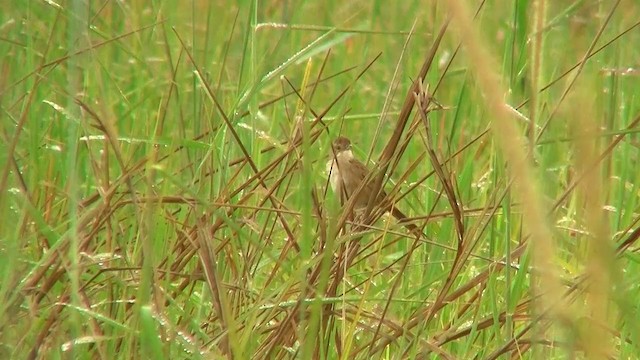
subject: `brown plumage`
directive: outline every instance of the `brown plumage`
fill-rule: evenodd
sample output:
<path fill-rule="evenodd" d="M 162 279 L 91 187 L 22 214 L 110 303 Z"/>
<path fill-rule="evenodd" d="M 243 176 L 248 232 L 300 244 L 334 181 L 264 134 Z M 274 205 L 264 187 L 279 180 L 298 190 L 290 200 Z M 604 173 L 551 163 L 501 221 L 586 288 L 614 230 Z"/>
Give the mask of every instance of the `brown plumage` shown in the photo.
<path fill-rule="evenodd" d="M 334 140 L 332 147 L 333 152 L 331 155 L 332 159 L 327 162 L 327 171 L 330 172 L 330 181 L 332 189 L 336 195 L 340 197 L 341 202 L 345 203 L 358 188 L 363 180 L 368 176 L 369 172 L 366 166 L 355 158 L 351 149 L 351 143 L 349 139 L 345 137 L 339 137 Z M 357 210 L 365 208 L 373 191 L 373 187 L 371 181 L 359 194 L 354 206 Z M 380 196 L 380 202 L 383 196 Z"/>
<path fill-rule="evenodd" d="M 332 144 L 332 151 L 331 158 L 326 165 L 327 172 L 330 173 L 330 181 L 333 192 L 340 198 L 341 203 L 346 203 L 360 186 L 362 181 L 368 176 L 369 170 L 365 165 L 354 157 L 351 148 L 351 142 L 348 138 L 340 136 L 336 138 Z M 367 207 L 369 200 L 373 193 L 373 182 L 369 181 L 367 185 L 360 191 L 354 205 L 354 211 L 362 210 Z M 407 218 L 401 211 L 394 206 L 390 206 L 387 210 L 400 222 L 406 222 Z M 376 205 L 383 201 L 386 196 L 385 190 L 380 191 L 376 200 Z M 414 231 L 418 230 L 416 226 L 407 222 L 405 225 L 409 230 Z"/>

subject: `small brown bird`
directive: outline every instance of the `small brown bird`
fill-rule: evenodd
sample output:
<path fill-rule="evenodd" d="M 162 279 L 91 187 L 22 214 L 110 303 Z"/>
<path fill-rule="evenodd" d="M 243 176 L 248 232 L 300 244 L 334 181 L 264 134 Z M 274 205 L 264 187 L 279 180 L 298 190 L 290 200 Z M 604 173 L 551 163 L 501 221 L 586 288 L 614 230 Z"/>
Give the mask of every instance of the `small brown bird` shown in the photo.
<path fill-rule="evenodd" d="M 332 189 L 336 195 L 340 197 L 341 203 L 345 203 L 358 188 L 363 180 L 368 176 L 369 172 L 366 166 L 355 158 L 351 149 L 351 141 L 347 138 L 342 136 L 335 139 L 332 145 L 333 154 L 331 154 L 332 158 L 326 163 L 327 170 L 330 174 L 330 181 Z M 362 209 L 366 207 L 373 191 L 371 184 L 368 184 L 359 194 L 354 206 L 355 209 Z"/>
<path fill-rule="evenodd" d="M 340 198 L 341 203 L 346 203 L 360 186 L 362 181 L 368 176 L 369 170 L 365 165 L 354 157 L 351 148 L 351 142 L 348 138 L 340 136 L 334 140 L 332 147 L 333 153 L 331 154 L 332 158 L 327 162 L 326 167 L 327 171 L 330 175 L 330 181 L 333 192 Z M 359 193 L 354 205 L 356 211 L 365 209 L 374 191 L 372 182 L 369 182 Z M 401 211 L 394 206 L 392 206 L 388 209 L 399 222 L 406 222 L 407 218 Z M 383 201 L 386 196 L 385 190 L 381 190 L 376 201 L 377 206 Z M 404 225 L 411 231 L 419 230 L 415 225 L 408 223 Z"/>

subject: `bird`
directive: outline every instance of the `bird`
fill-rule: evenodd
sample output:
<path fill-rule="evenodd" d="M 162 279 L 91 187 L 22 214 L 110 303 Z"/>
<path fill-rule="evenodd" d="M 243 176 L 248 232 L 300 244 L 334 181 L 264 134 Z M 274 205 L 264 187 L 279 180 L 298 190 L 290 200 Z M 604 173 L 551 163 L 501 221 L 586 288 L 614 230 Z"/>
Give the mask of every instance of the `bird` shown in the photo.
<path fill-rule="evenodd" d="M 370 172 L 368 168 L 353 155 L 351 141 L 347 138 L 343 136 L 339 136 L 332 142 L 332 158 L 326 163 L 326 169 L 330 177 L 329 179 L 332 190 L 338 197 L 342 204 L 346 203 L 358 189 L 363 181 L 367 178 Z M 368 205 L 370 197 L 374 195 L 374 184 L 370 180 L 358 194 L 354 204 L 354 208 L 355 212 L 363 211 Z M 409 219 L 396 207 L 391 205 L 384 211 L 388 211 L 400 222 L 405 222 L 405 226 L 411 231 L 420 231 L 414 224 L 406 223 Z M 383 188 L 378 194 L 374 204 L 379 205 L 384 201 L 387 195 Z"/>

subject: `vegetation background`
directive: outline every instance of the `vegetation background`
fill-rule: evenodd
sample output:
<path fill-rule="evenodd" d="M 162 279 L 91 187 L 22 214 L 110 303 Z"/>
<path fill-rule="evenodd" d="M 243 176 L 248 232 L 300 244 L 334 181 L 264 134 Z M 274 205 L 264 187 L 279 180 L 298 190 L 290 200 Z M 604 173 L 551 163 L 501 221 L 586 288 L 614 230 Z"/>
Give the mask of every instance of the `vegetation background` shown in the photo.
<path fill-rule="evenodd" d="M 5 1 L 0 4 L 0 220 L 0 358 L 31 359 L 216 359 L 307 358 L 351 359 L 640 358 L 638 321 L 639 151 L 640 5 L 635 1 L 461 1 L 129 1 Z M 327 187 L 326 161 L 331 157 L 330 143 L 338 134 L 352 138 L 355 155 L 374 170 L 368 181 L 387 190 L 387 200 L 355 218 Z M 400 222 L 383 213 L 392 203 L 409 217 Z M 406 230 L 408 222 L 421 231 Z"/>

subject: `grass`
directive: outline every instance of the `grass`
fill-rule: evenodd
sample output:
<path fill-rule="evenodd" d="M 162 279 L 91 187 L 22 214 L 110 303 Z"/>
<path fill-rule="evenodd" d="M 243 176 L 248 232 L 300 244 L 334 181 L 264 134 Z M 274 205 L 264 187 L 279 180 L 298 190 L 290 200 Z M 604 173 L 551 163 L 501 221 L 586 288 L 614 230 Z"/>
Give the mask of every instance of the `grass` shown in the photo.
<path fill-rule="evenodd" d="M 638 5 L 631 1 L 397 2 L 251 2 L 193 1 L 75 2 L 24 2 L 0 7 L 0 103 L 3 149 L 0 159 L 0 357 L 17 359 L 212 358 L 384 358 L 596 358 L 633 359 L 640 353 L 638 319 L 638 193 L 639 51 Z M 328 186 L 325 166 L 333 137 L 347 135 L 355 144 L 355 154 L 374 170 L 368 180 L 388 192 L 387 204 L 374 204 L 356 222 L 351 215 L 352 203 L 341 204 Z M 398 221 L 384 212 L 392 203 L 410 218 Z M 407 221 L 421 231 L 407 230 Z"/>

